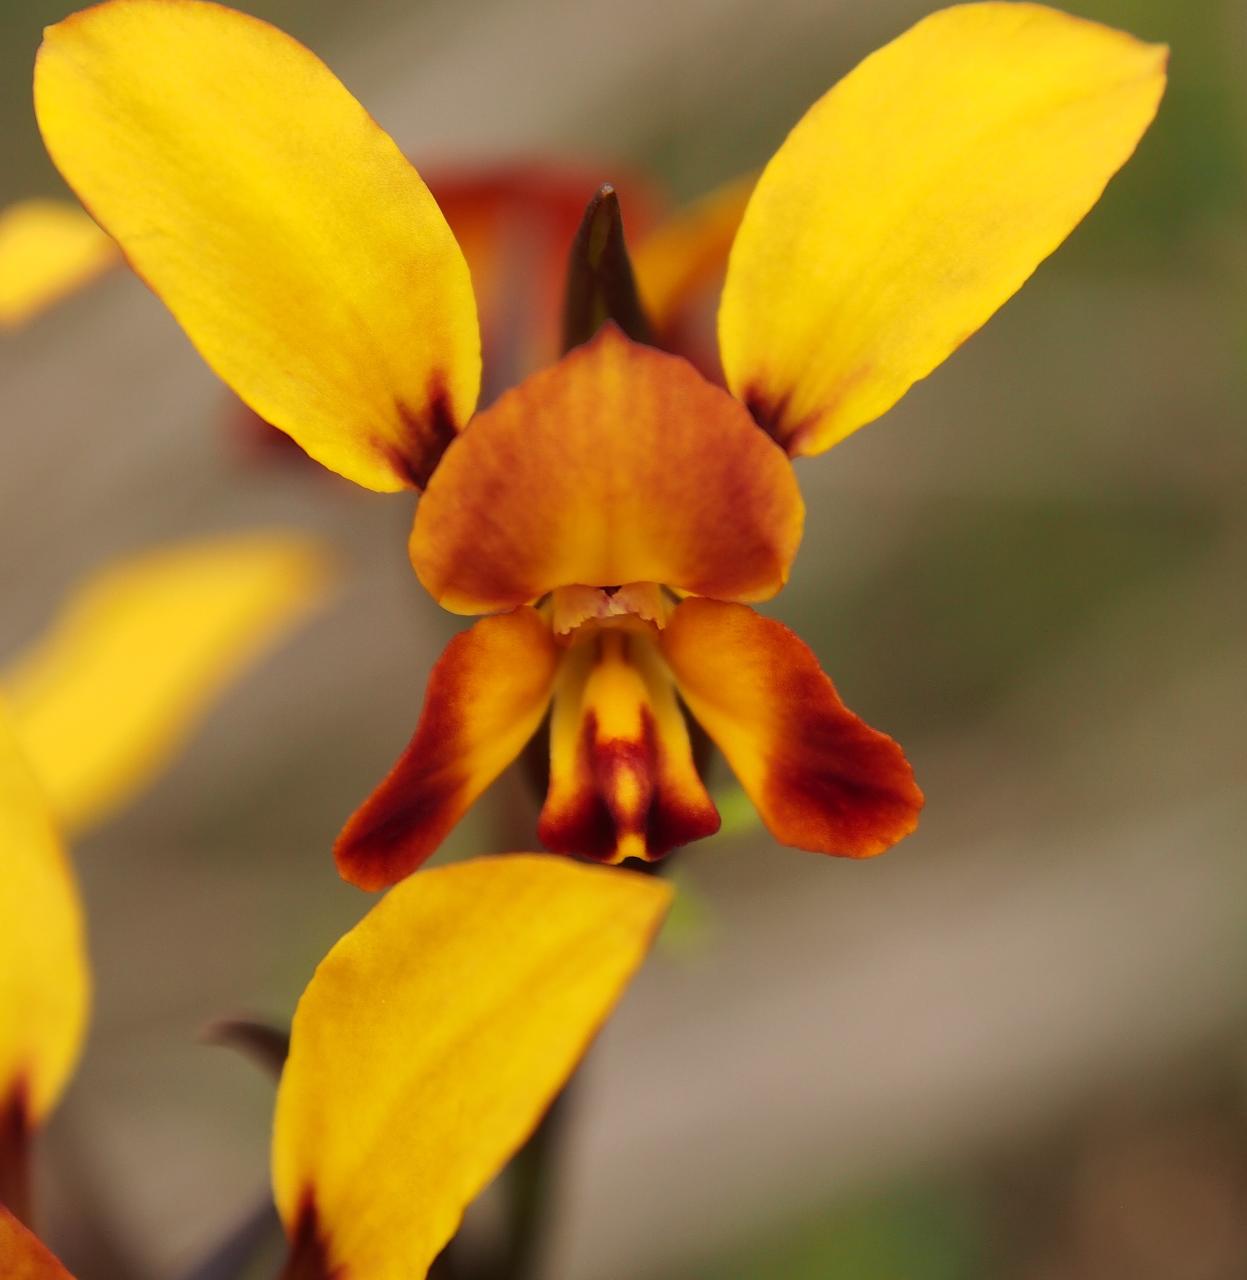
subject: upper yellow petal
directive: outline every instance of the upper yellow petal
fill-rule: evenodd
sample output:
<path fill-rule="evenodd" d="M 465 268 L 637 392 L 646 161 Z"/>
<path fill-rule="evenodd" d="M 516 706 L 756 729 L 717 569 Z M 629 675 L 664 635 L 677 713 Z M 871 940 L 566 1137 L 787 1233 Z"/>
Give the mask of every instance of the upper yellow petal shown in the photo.
<path fill-rule="evenodd" d="M 279 1090 L 273 1140 L 273 1180 L 278 1209 L 292 1239 L 306 1240 L 313 1227 L 332 1268 L 369 1280 L 418 1280 L 456 1228 L 464 1209 L 520 1145 L 571 1072 L 642 959 L 670 900 L 670 887 L 651 878 L 537 855 L 504 855 L 423 871 L 398 885 L 328 953 L 301 999 L 293 1023 L 290 1054 Z"/>
<path fill-rule="evenodd" d="M 327 592 L 328 563 L 316 543 L 298 536 L 273 533 L 229 536 L 163 548 L 111 565 L 87 580 L 66 603 L 52 631 L 0 675 L 0 688 L 9 698 L 22 743 L 61 823 L 72 830 L 96 822 L 123 806 L 161 770 L 228 683 L 321 601 Z"/>
<path fill-rule="evenodd" d="M 384 491 L 423 484 L 441 449 L 474 408 L 480 377 L 479 337 L 468 269 L 450 230 L 423 182 L 392 142 L 320 60 L 293 39 L 254 18 L 199 0 L 110 0 L 47 29 L 35 70 L 35 103 L 40 126 L 51 157 L 94 216 L 120 242 L 131 263 L 173 312 L 208 363 L 260 416 L 287 432 L 318 461 L 362 485 Z"/>
<path fill-rule="evenodd" d="M 0 897 L 0 1107 L 18 1093 L 29 1122 L 37 1125 L 55 1105 L 76 1063 L 84 1034 L 90 999 L 90 983 L 81 907 L 74 874 L 60 843 L 46 799 L 23 752 L 6 708 L 0 703 L 0 855 L 3 859 L 4 885 Z"/>
<path fill-rule="evenodd" d="M 0 328 L 16 328 L 58 300 L 92 280 L 120 257 L 116 244 L 81 209 L 66 202 L 48 199 L 30 199 L 16 203 L 0 213 Z"/>
<path fill-rule="evenodd" d="M 2 1205 L 0 1205 L 0 1275 L 6 1280 L 73 1280 L 56 1257 Z"/>
<path fill-rule="evenodd" d="M 1151 122 L 1164 88 L 1166 51 L 1104 26 L 1026 3 L 980 3 L 938 11 L 867 59 L 810 109 L 766 167 L 748 207 L 732 251 L 719 316 L 720 353 L 730 387 L 791 453 L 817 454 L 884 412 L 993 314 L 1088 212 Z"/>

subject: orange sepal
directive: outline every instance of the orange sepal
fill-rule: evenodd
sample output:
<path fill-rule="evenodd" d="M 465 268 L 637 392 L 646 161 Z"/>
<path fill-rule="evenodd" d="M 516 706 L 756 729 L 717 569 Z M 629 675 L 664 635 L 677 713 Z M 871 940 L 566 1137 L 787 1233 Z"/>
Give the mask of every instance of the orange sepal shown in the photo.
<path fill-rule="evenodd" d="M 696 593 L 731 599 L 765 599 L 781 588 L 800 539 L 804 511 L 791 466 L 738 402 L 703 379 L 686 361 L 630 341 L 608 323 L 595 338 L 506 394 L 478 416 L 446 452 L 417 511 L 410 549 L 417 576 L 440 604 L 457 613 L 487 612 L 531 601 L 560 586 L 658 582 Z"/>
<path fill-rule="evenodd" d="M 661 645 L 687 706 L 723 752 L 772 834 L 781 843 L 813 851 L 858 858 L 879 854 L 915 830 L 923 799 L 900 747 L 892 739 L 868 726 L 844 706 L 811 650 L 786 627 L 741 605 L 692 598 L 679 604 L 662 634 Z"/>
<path fill-rule="evenodd" d="M 342 877 L 365 890 L 381 889 L 412 873 L 429 857 L 480 794 L 516 756 L 537 729 L 548 705 L 561 651 L 538 612 L 525 606 L 508 614 L 485 618 L 452 640 L 432 670 L 419 723 L 413 738 L 388 776 L 347 823 L 335 845 L 335 857 Z"/>

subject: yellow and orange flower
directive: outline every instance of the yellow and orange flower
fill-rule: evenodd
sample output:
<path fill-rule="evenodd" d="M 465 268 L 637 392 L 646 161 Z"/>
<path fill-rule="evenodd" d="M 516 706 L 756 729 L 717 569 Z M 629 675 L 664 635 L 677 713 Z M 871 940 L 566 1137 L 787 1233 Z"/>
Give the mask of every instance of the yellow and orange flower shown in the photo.
<path fill-rule="evenodd" d="M 319 966 L 296 1010 L 273 1126 L 272 1177 L 276 1204 L 291 1243 L 286 1275 L 311 1280 L 404 1280 L 422 1276 L 455 1231 L 465 1208 L 527 1137 L 575 1067 L 645 955 L 672 898 L 670 887 L 641 876 L 612 874 L 540 855 L 510 855 L 442 867 L 395 889 L 332 949 Z M 65 1086 L 80 1049 L 90 985 L 78 894 L 45 797 L 0 706 L 0 836 L 6 855 L 7 888 L 0 903 L 0 1080 L 16 1079 L 21 1089 L 9 1102 L 26 1122 L 42 1119 Z M 0 1274 L 8 1280 L 69 1280 L 67 1271 L 30 1229 L 21 1173 L 0 1163 Z"/>
<path fill-rule="evenodd" d="M 848 712 L 810 651 L 785 628 L 748 608 L 782 588 L 800 538 L 803 510 L 789 458 L 820 453 L 884 412 L 990 317 L 1085 215 L 1150 123 L 1164 87 L 1165 51 L 1108 28 L 1029 3 L 973 3 L 934 13 L 862 63 L 809 110 L 759 177 L 737 231 L 729 200 L 717 228 L 734 236 L 717 319 L 724 391 L 680 358 L 629 339 L 611 326 L 474 415 L 481 383 L 480 336 L 467 264 L 432 196 L 395 146 L 316 57 L 269 25 L 196 0 L 113 0 L 49 29 L 36 70 L 36 107 L 49 152 L 78 194 L 176 316 L 209 363 L 258 412 L 338 473 L 376 490 L 424 489 L 409 547 L 419 580 L 450 611 L 490 615 L 453 641 L 433 671 L 418 731 L 392 774 L 350 822 L 336 846 L 340 870 L 358 885 L 379 888 L 416 868 L 551 713 L 551 782 L 539 829 L 550 847 L 607 859 L 649 857 L 714 830 L 718 820 L 694 765 L 680 701 L 714 738 L 779 841 L 827 853 L 869 857 L 913 830 L 922 799 L 899 747 Z M 661 278 L 641 274 L 641 295 L 661 299 Z"/>
<path fill-rule="evenodd" d="M 90 983 L 76 881 L 60 837 L 99 823 L 131 801 L 165 767 L 224 687 L 324 600 L 330 575 L 324 551 L 310 538 L 269 532 L 209 539 L 167 547 L 113 562 L 72 591 L 51 630 L 0 671 L 0 848 L 4 856 L 5 886 L 0 898 L 0 1202 L 26 1217 L 30 1155 L 36 1133 L 58 1100 L 80 1052 L 89 1006 Z"/>

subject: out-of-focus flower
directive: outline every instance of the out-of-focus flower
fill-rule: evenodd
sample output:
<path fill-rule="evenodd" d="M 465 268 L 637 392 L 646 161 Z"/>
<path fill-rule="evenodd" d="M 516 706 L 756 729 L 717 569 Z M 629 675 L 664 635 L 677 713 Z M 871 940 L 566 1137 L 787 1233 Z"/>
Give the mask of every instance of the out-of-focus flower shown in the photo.
<path fill-rule="evenodd" d="M 80 208 L 63 201 L 36 198 L 22 201 L 0 212 L 0 329 L 15 329 L 57 301 L 91 281 L 119 259 L 117 245 Z"/>
<path fill-rule="evenodd" d="M 605 872 L 536 854 L 471 860 L 431 871 L 394 889 L 327 954 L 299 1002 L 277 1100 L 272 1153 L 273 1193 L 291 1244 L 285 1275 L 307 1280 L 359 1277 L 374 1280 L 419 1280 L 456 1230 L 464 1210 L 521 1145 L 572 1071 L 641 962 L 670 903 L 671 888 L 646 876 Z M 0 1274 L 25 1280 L 63 1280 L 65 1271 L 39 1242 L 0 1209 Z"/>
<path fill-rule="evenodd" d="M 722 185 L 660 222 L 651 233 L 638 239 L 631 236 L 637 287 L 658 347 L 687 357 L 704 375 L 721 384 L 724 380 L 714 339 L 714 315 L 731 247 L 759 176 L 752 172 Z"/>
<path fill-rule="evenodd" d="M 78 1056 L 87 1016 L 89 986 L 78 892 L 59 834 L 97 823 L 129 802 L 169 763 L 187 735 L 227 684 L 325 598 L 330 576 L 326 556 L 315 542 L 293 534 L 266 533 L 213 539 L 173 546 L 114 563 L 88 580 L 70 597 L 54 629 L 0 675 L 0 849 L 4 849 L 5 887 L 0 897 L 0 1200 L 24 1217 L 31 1139 L 57 1100 Z"/>
<path fill-rule="evenodd" d="M 54 626 L 28 650 L 0 668 L 0 694 L 7 700 L 19 737 L 62 828 L 73 833 L 101 821 L 129 803 L 164 768 L 227 685 L 285 636 L 327 597 L 331 579 L 327 554 L 317 542 L 293 533 L 265 532 L 208 538 L 163 547 L 108 564 L 81 584 L 67 599 Z"/>
<path fill-rule="evenodd" d="M 414 870 L 537 728 L 551 703 L 551 784 L 539 830 L 550 847 L 606 858 L 649 857 L 714 830 L 718 819 L 694 767 L 678 696 L 718 743 L 775 836 L 784 843 L 853 857 L 877 854 L 914 828 L 921 798 L 899 747 L 846 711 L 812 653 L 787 630 L 746 607 L 780 590 L 797 547 L 804 512 L 787 457 L 819 453 L 886 410 L 992 315 L 1089 210 L 1151 121 L 1163 90 L 1165 50 L 1034 4 L 976 3 L 936 12 L 861 64 L 808 111 L 761 175 L 734 237 L 717 321 L 725 393 L 681 359 L 628 339 L 611 326 L 474 416 L 481 375 L 476 309 L 464 256 L 419 176 L 328 70 L 296 42 L 256 20 L 191 1 L 129 0 L 88 10 L 49 30 L 36 69 L 36 107 L 51 157 L 217 370 L 251 406 L 330 468 L 372 489 L 426 488 L 410 542 L 414 568 L 431 595 L 456 613 L 494 613 L 453 642 L 433 672 L 421 723 L 399 765 L 344 831 L 336 852 L 346 877 L 375 888 Z M 735 229 L 729 200 L 718 241 Z M 668 296 L 651 268 L 650 299 Z"/>
<path fill-rule="evenodd" d="M 24 1219 L 29 1213 L 29 1155 L 32 1136 L 57 1103 L 77 1061 L 85 1030 L 90 1000 L 90 984 L 81 907 L 73 870 L 62 846 L 53 815 L 6 708 L 0 702 L 0 846 L 4 859 L 4 891 L 0 895 L 0 1202 Z M 0 1225 L 0 1261 L 4 1260 L 3 1229 Z"/>

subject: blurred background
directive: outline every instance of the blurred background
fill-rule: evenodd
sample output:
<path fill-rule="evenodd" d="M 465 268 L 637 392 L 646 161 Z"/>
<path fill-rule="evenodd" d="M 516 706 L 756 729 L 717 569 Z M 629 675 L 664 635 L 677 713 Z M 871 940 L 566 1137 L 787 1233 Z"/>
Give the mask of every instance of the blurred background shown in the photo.
<path fill-rule="evenodd" d="M 903 742 L 929 798 L 920 832 L 881 859 L 859 865 L 778 849 L 749 817 L 720 764 L 725 833 L 679 855 L 680 913 L 586 1067 L 560 1187 L 549 1280 L 953 1280 L 1227 1280 L 1247 1274 L 1247 888 L 1245 768 L 1247 483 L 1247 7 L 1239 0 L 1072 0 L 1064 7 L 1172 45 L 1171 86 L 1157 123 L 1086 223 L 1003 312 L 885 418 L 799 470 L 810 514 L 792 585 L 768 608 L 809 640 L 852 708 Z M 265 525 L 319 531 L 337 550 L 344 572 L 336 604 L 230 692 L 185 753 L 141 803 L 74 849 L 87 897 L 98 998 L 85 1062 L 43 1145 L 42 1175 L 56 1242 L 86 1280 L 101 1276 L 106 1235 L 140 1276 L 178 1275 L 258 1201 L 266 1184 L 271 1084 L 230 1052 L 196 1043 L 209 1018 L 245 1010 L 284 1022 L 318 958 L 369 903 L 336 879 L 328 848 L 341 823 L 381 776 L 413 729 L 429 664 L 459 624 L 425 599 L 405 559 L 411 500 L 367 494 L 299 460 L 256 460 L 224 424 L 230 402 L 159 304 L 122 269 L 13 334 L 0 347 L 0 662 L 39 634 L 72 582 L 113 556 L 179 537 Z M 915 0 L 406 0 L 242 0 L 314 47 L 418 163 L 577 156 L 609 179 L 640 170 L 682 201 L 763 163 L 805 108 L 864 55 L 937 6 Z M 0 0 L 0 203 L 64 190 L 41 149 L 29 103 L 30 66 L 41 28 L 73 6 L 41 0 Z M 443 856 L 531 844 L 535 809 L 519 776 L 506 776 L 458 829 Z"/>

